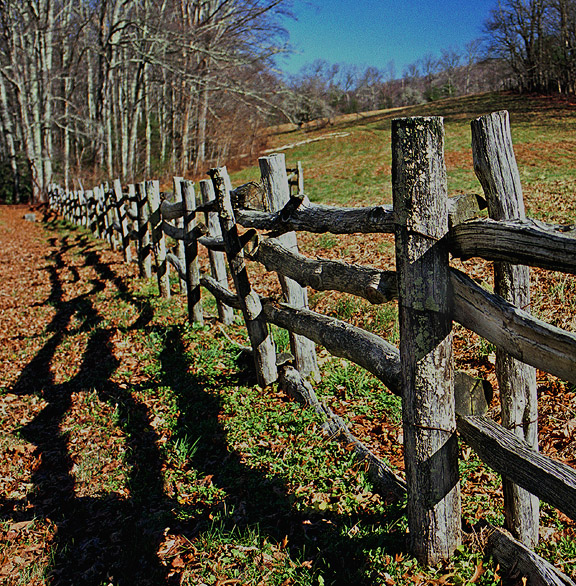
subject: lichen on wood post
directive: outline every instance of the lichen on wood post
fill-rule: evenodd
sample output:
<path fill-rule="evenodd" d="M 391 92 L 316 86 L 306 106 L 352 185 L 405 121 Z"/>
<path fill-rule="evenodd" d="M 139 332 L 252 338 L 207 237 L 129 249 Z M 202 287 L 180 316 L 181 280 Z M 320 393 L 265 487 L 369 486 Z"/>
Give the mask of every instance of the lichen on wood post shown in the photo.
<path fill-rule="evenodd" d="M 448 204 L 443 149 L 443 123 L 441 118 L 408 118 L 394 120 L 392 126 L 393 174 L 393 192 L 396 229 L 396 262 L 398 273 L 401 365 L 403 389 L 404 456 L 408 489 L 408 519 L 412 550 L 421 563 L 432 564 L 449 557 L 461 542 L 461 506 L 455 412 L 451 314 L 449 304 L 449 272 L 448 253 L 443 240 L 448 231 Z"/>
<path fill-rule="evenodd" d="M 268 330 L 268 326 L 262 311 L 262 305 L 259 297 L 251 288 L 248 276 L 242 247 L 239 241 L 236 223 L 230 195 L 231 189 L 230 181 L 225 167 L 210 169 L 209 174 L 213 183 L 218 209 L 220 224 L 231 274 L 239 297 L 251 345 L 253 349 L 258 382 L 263 388 L 277 380 L 277 374 L 275 344 Z"/>
<path fill-rule="evenodd" d="M 261 175 L 266 197 L 266 206 L 269 211 L 275 212 L 283 209 L 290 199 L 290 190 L 286 170 L 284 154 L 274 154 L 259 159 Z M 297 370 L 305 377 L 319 378 L 319 372 L 314 341 L 289 331 L 291 350 L 295 358 Z M 308 308 L 308 298 L 307 289 L 286 276 L 279 274 L 279 280 L 285 297 L 288 304 L 297 308 Z M 280 243 L 292 252 L 298 252 L 298 246 L 295 232 L 288 232 L 276 238 Z"/>
<path fill-rule="evenodd" d="M 193 181 L 184 180 L 180 182 L 180 186 L 184 208 L 184 244 L 185 258 L 187 299 L 189 322 L 203 324 L 204 320 L 203 311 L 201 303 L 200 274 L 198 259 L 198 244 L 196 239 L 193 235 L 196 227 L 196 199 Z"/>
<path fill-rule="evenodd" d="M 228 288 L 228 281 L 225 258 L 225 253 L 218 251 L 210 250 L 208 251 L 212 277 L 220 283 L 224 287 Z M 221 238 L 222 234 L 217 213 L 212 211 L 206 211 L 205 216 L 209 236 L 213 238 Z M 232 308 L 221 301 L 217 299 L 217 308 L 220 321 L 225 325 L 229 325 L 233 323 L 234 319 L 234 312 Z M 200 187 L 202 204 L 204 205 L 215 200 L 214 189 L 212 183 L 208 180 L 201 180 L 199 183 Z"/>
<path fill-rule="evenodd" d="M 525 213 L 522 189 L 511 138 L 508 112 L 502 110 L 472 121 L 472 148 L 475 171 L 487 198 L 489 217 L 495 220 L 525 220 Z M 503 350 L 496 349 L 496 373 L 499 384 L 503 426 L 513 432 L 535 449 L 538 449 L 538 413 L 536 376 L 535 369 L 513 358 Z M 539 525 L 539 500 L 522 488 L 507 480 L 503 480 L 506 527 L 516 538 L 529 547 L 533 547 L 538 543 Z M 525 311 L 529 311 L 530 301 L 530 276 L 528 267 L 501 262 L 494 262 L 494 279 L 495 293 Z"/>

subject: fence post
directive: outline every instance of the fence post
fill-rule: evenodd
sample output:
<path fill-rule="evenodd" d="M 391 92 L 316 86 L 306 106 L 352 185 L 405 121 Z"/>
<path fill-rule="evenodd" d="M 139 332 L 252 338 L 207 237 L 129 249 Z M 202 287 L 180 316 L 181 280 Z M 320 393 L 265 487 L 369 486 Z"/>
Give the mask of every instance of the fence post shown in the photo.
<path fill-rule="evenodd" d="M 520 178 L 515 158 L 510 131 L 508 112 L 502 110 L 472 121 L 472 146 L 475 171 L 487 198 L 489 216 L 496 220 L 526 219 Z M 500 392 L 502 425 L 524 440 L 534 449 L 538 450 L 538 412 L 536 374 L 535 369 L 513 358 L 501 349 L 496 350 L 496 371 Z M 505 478 L 503 484 L 506 528 L 526 546 L 533 547 L 537 544 L 539 533 L 539 499 Z M 501 262 L 494 262 L 494 279 L 495 293 L 525 311 L 529 311 L 530 301 L 530 276 L 528 267 Z"/>
<path fill-rule="evenodd" d="M 243 251 L 239 241 L 236 223 L 230 195 L 231 189 L 230 181 L 225 167 L 210 169 L 209 174 L 213 183 L 218 208 L 220 225 L 230 269 L 237 293 L 240 300 L 247 329 L 254 355 L 258 382 L 263 388 L 277 380 L 276 354 L 274 342 L 268 330 L 267 323 L 263 315 L 261 302 L 259 297 L 251 288 L 247 273 Z"/>
<path fill-rule="evenodd" d="M 267 206 L 270 211 L 280 211 L 290 199 L 290 188 L 286 171 L 284 154 L 278 153 L 268 156 L 259 158 L 259 164 L 267 201 Z M 294 355 L 297 369 L 304 376 L 319 379 L 319 373 L 314 342 L 305 337 L 289 331 L 289 335 L 292 354 Z M 307 289 L 291 279 L 279 274 L 279 279 L 285 297 L 288 304 L 296 308 L 308 308 L 308 298 Z M 277 237 L 281 244 L 293 252 L 298 252 L 298 246 L 295 232 L 290 232 Z"/>
<path fill-rule="evenodd" d="M 176 202 L 183 201 L 181 186 L 183 179 L 182 177 L 173 177 L 173 186 L 174 196 L 173 201 Z M 182 267 L 185 267 L 185 244 L 184 240 L 178 240 L 176 246 L 176 255 L 180 262 Z M 187 291 L 186 279 L 180 276 L 180 292 Z M 184 229 L 184 217 L 180 217 L 176 219 L 176 227 Z"/>
<path fill-rule="evenodd" d="M 184 208 L 184 239 L 186 282 L 188 314 L 190 323 L 204 324 L 204 317 L 201 302 L 200 275 L 198 260 L 198 249 L 197 238 L 194 232 L 197 224 L 195 215 L 196 203 L 194 185 L 192 181 L 182 180 L 180 186 Z"/>
<path fill-rule="evenodd" d="M 304 178 L 303 167 L 301 161 L 297 161 L 297 182 L 298 194 L 303 194 L 304 192 Z"/>
<path fill-rule="evenodd" d="M 223 287 L 228 288 L 228 281 L 225 258 L 225 253 L 217 251 L 210 250 L 208 251 L 212 277 L 220 283 Z M 205 216 L 206 222 L 210 236 L 214 238 L 221 238 L 222 234 L 217 212 L 206 211 Z M 216 301 L 219 320 L 225 325 L 229 325 L 233 323 L 234 319 L 234 312 L 232 308 L 224 303 L 217 299 Z M 207 204 L 215 199 L 214 189 L 212 183 L 208 180 L 201 180 L 199 183 L 201 192 L 202 204 Z"/>
<path fill-rule="evenodd" d="M 128 232 L 130 240 L 135 242 L 136 254 L 136 259 L 139 264 L 140 262 L 140 254 L 139 249 L 140 243 L 138 217 L 138 210 L 136 190 L 135 184 L 128 184 L 127 189 L 128 190 L 126 202 L 126 210 L 129 220 L 129 230 Z"/>
<path fill-rule="evenodd" d="M 114 219 L 115 215 L 114 211 L 115 209 L 113 192 L 110 188 L 108 183 L 103 184 L 104 202 L 105 223 L 106 229 L 106 237 L 113 250 L 117 250 L 119 241 L 117 232 L 114 228 Z"/>
<path fill-rule="evenodd" d="M 146 195 L 148 207 L 150 232 L 155 260 L 159 292 L 162 298 L 170 298 L 170 288 L 168 264 L 166 258 L 166 240 L 165 235 L 162 229 L 162 217 L 160 209 L 160 193 L 158 180 L 151 180 L 146 182 Z"/>
<path fill-rule="evenodd" d="M 97 193 L 98 209 L 98 237 L 103 240 L 106 239 L 107 235 L 106 208 L 104 191 L 102 185 L 95 186 L 95 192 Z"/>
<path fill-rule="evenodd" d="M 98 229 L 98 203 L 95 191 L 93 190 L 86 191 L 88 222 L 87 226 L 92 233 L 95 238 L 99 236 Z"/>
<path fill-rule="evenodd" d="M 87 202 L 84 190 L 78 190 L 78 194 L 80 205 L 80 225 L 86 228 L 88 221 L 88 217 Z"/>
<path fill-rule="evenodd" d="M 136 201 L 137 211 L 138 233 L 138 257 L 140 277 L 151 278 L 152 274 L 151 263 L 151 255 L 150 236 L 148 228 L 147 200 L 146 197 L 146 185 L 144 181 L 136 185 Z"/>
<path fill-rule="evenodd" d="M 93 191 L 95 200 L 95 205 L 96 235 L 98 239 L 102 239 L 104 234 L 103 207 L 101 189 L 98 185 L 93 187 Z"/>
<path fill-rule="evenodd" d="M 113 183 L 113 189 L 116 206 L 116 213 L 121 231 L 122 250 L 124 255 L 125 262 L 130 263 L 132 259 L 132 251 L 130 245 L 130 231 L 127 213 L 127 206 L 124 200 L 121 183 L 119 179 L 115 179 Z"/>
<path fill-rule="evenodd" d="M 79 203 L 78 192 L 76 191 L 72 191 L 70 192 L 71 194 L 73 203 L 72 210 L 72 222 L 75 226 L 79 225 L 79 220 L 78 222 L 79 214 Z"/>
<path fill-rule="evenodd" d="M 454 394 L 454 372 L 452 350 L 452 328 L 449 301 L 449 263 L 447 249 L 442 240 L 448 231 L 448 204 L 443 149 L 444 131 L 442 117 L 395 119 L 392 124 L 392 168 L 396 247 L 396 262 L 398 274 L 401 371 L 403 385 L 402 400 L 405 466 L 408 489 L 407 510 L 411 543 L 414 554 L 421 563 L 434 564 L 449 557 L 461 542 L 461 507 Z"/>

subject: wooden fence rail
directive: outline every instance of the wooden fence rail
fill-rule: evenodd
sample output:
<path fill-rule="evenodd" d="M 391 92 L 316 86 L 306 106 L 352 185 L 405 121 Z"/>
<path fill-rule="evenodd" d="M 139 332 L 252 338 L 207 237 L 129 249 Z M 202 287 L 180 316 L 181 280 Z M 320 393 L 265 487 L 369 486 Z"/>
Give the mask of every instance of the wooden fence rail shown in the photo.
<path fill-rule="evenodd" d="M 225 167 L 210 170 L 211 181 L 200 181 L 202 201 L 197 205 L 193 183 L 175 178 L 174 197 L 161 202 L 156 182 L 141 184 L 123 193 L 115 181 L 114 187 L 67 193 L 54 186 L 49 205 L 68 220 L 80 224 L 123 248 L 126 260 L 131 259 L 130 241 L 136 239 L 141 275 L 149 276 L 153 252 L 161 295 L 171 294 L 165 280 L 170 264 L 186 284 L 190 320 L 201 322 L 200 285 L 217 298 L 220 321 L 231 323 L 231 307 L 242 310 L 249 334 L 259 382 L 263 387 L 277 380 L 326 415 L 328 424 L 366 460 L 383 488 L 391 494 L 407 491 L 409 524 L 413 551 L 426 564 L 448 557 L 460 543 L 460 496 L 456 431 L 488 465 L 505 477 L 505 512 L 507 528 L 525 545 L 532 547 L 538 539 L 538 496 L 576 520 L 576 471 L 537 452 L 533 376 L 530 364 L 576 384 L 576 335 L 536 319 L 528 312 L 529 299 L 501 289 L 492 294 L 448 264 L 449 255 L 462 258 L 479 257 L 500 262 L 509 273 L 505 280 L 526 293 L 526 282 L 518 281 L 528 265 L 576 274 L 576 232 L 573 226 L 553 226 L 525 218 L 518 175 L 513 157 L 507 113 L 499 112 L 472 122 L 475 168 L 485 192 L 491 219 L 477 217 L 485 202 L 473 195 L 447 199 L 443 149 L 443 127 L 441 118 L 400 119 L 393 122 L 393 206 L 345 208 L 312 204 L 304 194 L 301 167 L 292 183 L 299 192 L 292 196 L 282 154 L 260 159 L 265 209 L 234 209 L 241 188 L 232 189 Z M 326 407 L 320 406 L 306 377 L 318 375 L 312 340 L 330 352 L 355 362 L 379 378 L 395 394 L 402 396 L 406 483 L 371 454 Z M 397 272 L 307 257 L 298 252 L 295 231 L 322 233 L 395 233 Z M 375 304 L 399 299 L 400 351 L 375 334 L 307 309 L 306 286 L 319 290 L 336 290 L 362 297 Z M 499 347 L 500 391 L 511 385 L 502 427 L 486 417 L 491 388 L 486 382 L 454 371 L 451 344 L 453 319 Z M 260 299 L 249 280 L 245 262 L 258 262 L 279 274 L 286 302 Z M 289 330 L 297 369 L 277 365 L 274 343 L 268 329 L 269 322 Z M 209 248 L 211 276 L 198 273 L 198 244 Z M 184 244 L 167 253 L 163 234 Z M 231 292 L 222 259 L 225 253 L 235 292 Z M 573 583 L 556 571 L 553 583 Z M 195 217 L 203 212 L 208 228 L 201 226 Z M 122 235 L 117 243 L 111 236 L 115 233 Z M 513 193 L 515 204 L 507 203 Z"/>

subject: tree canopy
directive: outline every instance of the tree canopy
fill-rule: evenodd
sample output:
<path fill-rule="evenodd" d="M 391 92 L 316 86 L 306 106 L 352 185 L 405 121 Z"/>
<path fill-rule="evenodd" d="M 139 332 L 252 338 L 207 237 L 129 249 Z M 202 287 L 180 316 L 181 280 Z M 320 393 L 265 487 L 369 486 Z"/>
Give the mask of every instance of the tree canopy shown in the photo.
<path fill-rule="evenodd" d="M 22 152 L 30 168 L 35 200 L 41 197 L 56 173 L 67 184 L 71 182 L 73 169 L 92 169 L 95 175 L 117 176 L 125 180 L 146 177 L 166 164 L 181 173 L 234 154 L 230 149 L 250 149 L 273 89 L 271 68 L 274 56 L 285 49 L 286 36 L 280 19 L 288 14 L 288 0 L 4 0 L 0 14 L 0 115 L 2 151 L 6 152 L 16 179 L 23 170 L 18 158 Z"/>

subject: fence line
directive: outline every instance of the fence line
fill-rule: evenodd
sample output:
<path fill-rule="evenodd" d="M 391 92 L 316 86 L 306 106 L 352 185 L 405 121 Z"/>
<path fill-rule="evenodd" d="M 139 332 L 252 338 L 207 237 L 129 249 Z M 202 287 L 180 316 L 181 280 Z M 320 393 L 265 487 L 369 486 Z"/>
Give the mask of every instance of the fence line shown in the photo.
<path fill-rule="evenodd" d="M 517 210 L 523 210 L 516 166 L 502 167 L 501 156 L 513 162 L 507 113 L 496 113 L 475 121 L 474 158 L 493 219 L 474 218 L 482 202 L 473 196 L 446 198 L 442 120 L 437 118 L 400 119 L 393 122 L 394 207 L 344 208 L 311 204 L 303 194 L 301 168 L 297 174 L 298 194 L 291 196 L 282 155 L 260 160 L 265 185 L 270 166 L 283 166 L 278 188 L 268 181 L 267 194 L 283 189 L 289 194 L 269 210 L 233 209 L 232 200 L 241 200 L 239 188 L 232 190 L 225 168 L 211 169 L 211 182 L 200 182 L 203 198 L 199 206 L 192 201 L 193 185 L 182 188 L 182 200 L 159 202 L 159 198 L 147 197 L 142 183 L 121 198 L 115 186 L 116 222 L 102 206 L 104 189 L 66 193 L 54 187 L 49 204 L 67 219 L 85 226 L 112 242 L 112 233 L 121 232 L 124 251 L 130 238 L 137 238 L 141 273 L 148 273 L 145 263 L 154 249 L 158 276 L 167 260 L 188 283 L 197 266 L 197 243 L 209 248 L 213 276 L 195 277 L 188 290 L 190 320 L 199 320 L 199 284 L 211 292 L 221 305 L 241 308 L 246 321 L 260 384 L 264 386 L 278 379 L 316 406 L 307 381 L 295 369 L 277 368 L 275 349 L 266 324 L 270 322 L 322 345 L 335 355 L 346 357 L 376 375 L 393 392 L 402 396 L 409 520 L 413 551 L 422 562 L 433 563 L 450 555 L 460 541 L 460 514 L 456 430 L 489 466 L 523 489 L 507 482 L 506 525 L 525 545 L 534 546 L 538 531 L 534 494 L 576 520 L 576 470 L 538 453 L 533 422 L 537 419 L 528 379 L 521 383 L 522 396 L 506 399 L 519 415 L 512 415 L 500 426 L 484 416 L 490 399 L 487 383 L 460 373 L 452 374 L 451 327 L 452 318 L 495 344 L 512 357 L 576 383 L 576 335 L 540 321 L 529 314 L 513 294 L 508 302 L 502 295 L 488 293 L 463 273 L 448 266 L 448 253 L 465 259 L 473 256 L 576 274 L 576 242 L 574 227 L 553 226 L 509 214 L 503 220 L 495 211 L 507 193 L 517 193 Z M 400 308 L 400 351 L 372 333 L 307 309 L 305 301 L 289 304 L 260 299 L 247 279 L 245 260 L 256 261 L 303 286 L 339 290 L 379 303 L 398 297 Z M 396 232 L 398 273 L 332 261 L 308 259 L 296 251 L 294 238 L 288 246 L 276 238 L 294 231 L 345 233 Z M 187 260 L 171 252 L 164 260 L 159 237 L 146 240 L 151 215 L 153 227 L 184 243 Z M 226 277 L 214 270 L 213 255 L 225 253 L 237 293 L 229 292 Z M 210 232 L 195 224 L 194 215 L 203 211 L 212 225 Z M 138 221 L 138 230 L 126 233 L 123 217 Z M 391 486 L 405 490 L 391 471 L 385 471 Z M 554 583 L 573 583 L 557 571 Z M 520 555 L 524 549 L 510 539 L 507 544 Z M 502 389 L 509 374 L 499 367 Z M 181 227 L 169 223 L 180 218 L 184 220 Z M 217 214 L 222 234 L 214 229 Z M 239 236 L 237 223 L 248 230 Z M 547 573 L 546 564 L 541 564 L 540 573 Z M 214 188 L 215 200 L 207 193 Z M 269 232 L 265 238 L 257 230 Z"/>

